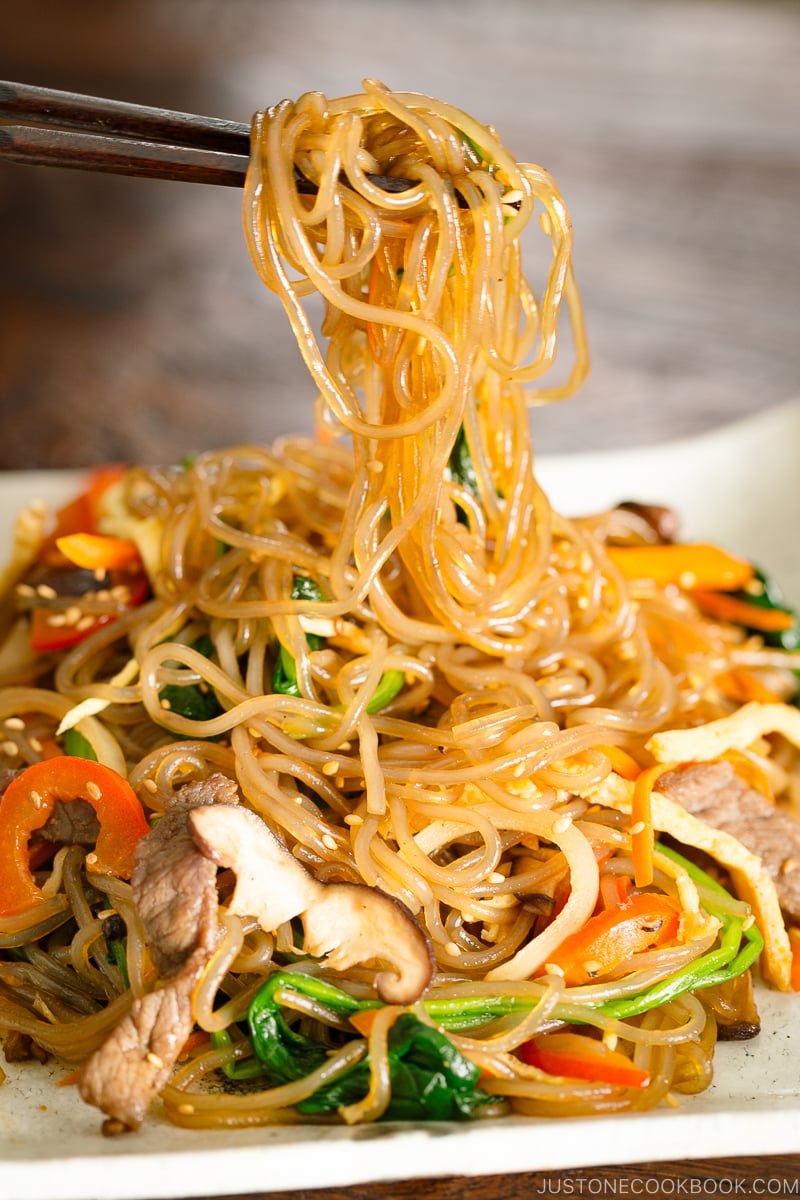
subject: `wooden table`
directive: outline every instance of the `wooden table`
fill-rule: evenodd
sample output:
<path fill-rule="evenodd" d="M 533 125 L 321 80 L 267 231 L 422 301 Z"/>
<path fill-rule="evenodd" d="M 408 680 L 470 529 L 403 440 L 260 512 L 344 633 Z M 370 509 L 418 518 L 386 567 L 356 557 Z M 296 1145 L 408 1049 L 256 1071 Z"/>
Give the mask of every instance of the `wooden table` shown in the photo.
<path fill-rule="evenodd" d="M 376 75 L 392 86 L 435 93 L 496 124 L 517 156 L 544 163 L 558 179 L 576 224 L 575 256 L 594 356 L 593 375 L 579 398 L 536 415 L 537 443 L 542 450 L 637 444 L 700 431 L 797 394 L 800 375 L 798 197 L 800 193 L 800 8 L 790 3 L 687 0 L 567 0 L 552 5 L 528 0 L 339 0 L 229 0 L 217 5 L 201 0 L 82 0 L 4 0 L 0 76 L 246 120 L 253 109 L 315 87 L 334 95 L 357 90 L 362 75 Z M 244 251 L 237 192 L 8 166 L 0 167 L 0 468 L 66 467 L 111 459 L 174 460 L 191 451 L 310 427 L 311 390 L 278 304 L 261 289 Z M 602 1195 L 655 1194 L 658 1180 L 669 1195 L 723 1191 L 746 1195 L 758 1180 L 798 1181 L 800 1157 L 645 1164 L 630 1168 L 413 1182 L 296 1193 L 303 1200 L 404 1200 L 422 1194 L 441 1200 L 521 1200 L 551 1193 Z"/>
<path fill-rule="evenodd" d="M 418 1200 L 423 1197 L 427 1200 L 535 1200 L 539 1197 L 597 1197 L 757 1195 L 786 1196 L 795 1195 L 800 1177 L 800 1154 L 763 1160 L 752 1158 L 702 1160 L 666 1163 L 643 1163 L 627 1168 L 599 1168 L 562 1172 L 539 1172 L 516 1175 L 490 1175 L 475 1179 L 456 1177 L 398 1182 L 360 1187 L 295 1191 L 292 1200 Z M 238 1200 L 285 1200 L 286 1193 L 259 1193 Z"/>

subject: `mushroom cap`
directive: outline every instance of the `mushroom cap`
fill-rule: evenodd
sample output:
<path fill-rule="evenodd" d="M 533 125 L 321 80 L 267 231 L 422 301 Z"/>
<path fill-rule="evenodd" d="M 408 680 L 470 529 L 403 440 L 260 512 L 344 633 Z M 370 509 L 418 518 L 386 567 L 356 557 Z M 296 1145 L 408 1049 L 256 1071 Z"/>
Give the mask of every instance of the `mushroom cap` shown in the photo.
<path fill-rule="evenodd" d="M 303 912 L 324 886 L 316 881 L 272 833 L 258 814 L 240 805 L 216 805 L 196 808 L 188 816 L 195 844 L 200 852 L 219 866 L 233 870 L 237 879 L 236 888 L 228 905 L 229 911 L 237 915 L 255 917 L 263 929 L 269 932 Z"/>
<path fill-rule="evenodd" d="M 228 908 L 233 914 L 255 917 L 263 929 L 269 932 L 298 915 L 302 918 L 305 935 L 304 950 L 316 957 L 327 957 L 328 966 L 340 971 L 357 964 L 382 963 L 389 967 L 376 976 L 375 984 L 379 997 L 389 1003 L 405 1005 L 415 1002 L 429 984 L 435 968 L 431 944 L 417 921 L 401 902 L 368 885 L 345 883 L 322 884 L 277 840 L 259 815 L 239 805 L 217 804 L 195 808 L 188 818 L 194 842 L 199 851 L 216 864 L 234 871 L 238 880 Z"/>
<path fill-rule="evenodd" d="M 345 970 L 352 965 L 382 962 L 391 968 L 376 975 L 375 986 L 381 999 L 390 1004 L 408 1005 L 416 1001 L 429 985 L 434 973 L 434 956 L 428 938 L 410 912 L 401 902 L 374 888 L 359 884 L 339 883 L 326 885 L 318 898 L 302 915 L 305 934 L 304 949 L 316 956 L 327 955 L 327 964 L 337 970 Z"/>

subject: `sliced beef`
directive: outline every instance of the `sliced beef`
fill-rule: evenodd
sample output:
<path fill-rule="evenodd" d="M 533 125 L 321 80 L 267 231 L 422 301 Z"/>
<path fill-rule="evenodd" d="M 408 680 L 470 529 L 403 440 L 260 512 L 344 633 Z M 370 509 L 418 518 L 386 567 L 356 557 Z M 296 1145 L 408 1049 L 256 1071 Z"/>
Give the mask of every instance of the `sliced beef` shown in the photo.
<path fill-rule="evenodd" d="M 150 834 L 143 838 L 136 848 L 131 882 L 136 907 L 144 927 L 154 964 L 160 977 L 168 978 L 177 972 L 207 931 L 209 922 L 216 928 L 216 865 L 197 851 L 188 822 L 188 813 L 195 808 L 216 803 L 235 803 L 238 797 L 236 784 L 216 773 L 206 780 L 188 785 L 180 790 Z"/>
<path fill-rule="evenodd" d="M 137 846 L 132 885 L 138 911 L 143 923 L 151 954 L 164 986 L 134 1002 L 131 1010 L 83 1068 L 80 1089 L 83 1099 L 105 1111 L 119 1129 L 138 1129 L 151 1102 L 166 1083 L 182 1047 L 193 1027 L 191 995 L 219 940 L 216 866 L 197 850 L 189 832 L 188 817 L 193 809 L 215 803 L 232 803 L 238 799 L 236 785 L 222 775 L 213 775 L 207 780 L 181 788 L 156 826 Z"/>
<path fill-rule="evenodd" d="M 748 849 L 761 858 L 763 866 L 772 878 L 786 919 L 793 924 L 800 924 L 800 823 L 747 783 L 729 762 L 721 760 L 716 762 L 688 764 L 664 774 L 658 781 L 657 790 L 709 825 L 734 836 Z"/>
<path fill-rule="evenodd" d="M 83 1099 L 99 1108 L 120 1125 L 109 1128 L 119 1132 L 137 1129 L 144 1119 L 150 1104 L 167 1082 L 180 1052 L 193 1027 L 191 994 L 211 954 L 205 948 L 198 948 L 189 958 L 181 971 L 164 987 L 138 999 L 110 1036 L 86 1063 L 81 1076 L 80 1091 Z"/>
<path fill-rule="evenodd" d="M 87 801 L 80 798 L 69 801 L 56 801 L 45 825 L 36 832 L 32 840 L 64 845 L 95 846 L 100 830 L 100 825 L 94 807 Z"/>

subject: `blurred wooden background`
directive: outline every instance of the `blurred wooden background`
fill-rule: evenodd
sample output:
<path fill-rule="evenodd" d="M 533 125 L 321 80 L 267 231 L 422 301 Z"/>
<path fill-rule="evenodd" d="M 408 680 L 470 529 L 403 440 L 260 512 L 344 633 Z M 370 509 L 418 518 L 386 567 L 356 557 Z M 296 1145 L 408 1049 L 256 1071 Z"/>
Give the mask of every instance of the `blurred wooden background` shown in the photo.
<path fill-rule="evenodd" d="M 0 77 L 247 120 L 254 109 L 316 87 L 333 96 L 356 90 L 368 73 L 396 88 L 432 92 L 495 124 L 518 157 L 541 162 L 553 172 L 574 216 L 579 273 L 595 366 L 580 397 L 534 415 L 539 450 L 642 443 L 707 428 L 800 393 L 800 234 L 800 7 L 792 2 L 723 0 L 261 0 L 3 0 Z M 165 460 L 208 447 L 310 427 L 312 391 L 277 301 L 263 289 L 249 263 L 241 231 L 238 191 L 0 164 L 0 467 L 73 466 L 110 458 Z"/>

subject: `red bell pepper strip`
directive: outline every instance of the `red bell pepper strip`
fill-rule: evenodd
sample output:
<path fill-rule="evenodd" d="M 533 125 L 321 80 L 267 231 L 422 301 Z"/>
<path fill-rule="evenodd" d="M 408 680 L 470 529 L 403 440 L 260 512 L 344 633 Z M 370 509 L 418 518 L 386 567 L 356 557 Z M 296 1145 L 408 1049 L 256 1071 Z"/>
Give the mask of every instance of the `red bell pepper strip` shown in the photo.
<path fill-rule="evenodd" d="M 628 961 L 637 953 L 668 943 L 676 938 L 680 926 L 681 908 L 675 900 L 666 895 L 644 892 L 631 895 L 618 904 L 589 918 L 583 927 L 568 937 L 548 958 L 548 964 L 562 968 L 567 986 L 576 986 L 589 983 Z"/>
<path fill-rule="evenodd" d="M 32 608 L 30 616 L 30 644 L 35 653 L 44 654 L 70 648 L 87 638 L 99 628 L 115 620 L 130 608 L 135 608 L 143 603 L 149 592 L 149 580 L 142 570 L 132 574 L 118 574 L 115 580 L 112 576 L 111 584 L 124 582 L 124 586 L 128 588 L 129 598 L 125 604 L 121 603 L 118 612 L 98 613 L 92 622 L 78 628 L 77 624 L 52 624 L 51 619 L 59 610 L 44 605 Z M 82 597 L 76 597 L 75 605 L 80 607 Z"/>
<path fill-rule="evenodd" d="M 598 1041 L 577 1034 L 567 1033 L 558 1033 L 539 1037 L 522 1044 L 517 1052 L 523 1062 L 555 1076 L 609 1083 L 613 1085 L 642 1089 L 649 1085 L 650 1077 L 646 1071 L 635 1066 L 627 1056 Z"/>
<path fill-rule="evenodd" d="M 45 825 L 57 801 L 86 800 L 94 809 L 101 827 L 94 852 L 96 857 L 95 870 L 123 877 L 131 876 L 134 845 L 150 830 L 145 813 L 135 793 L 126 780 L 112 769 L 94 761 L 72 756 L 58 756 L 31 765 L 13 779 L 7 787 L 0 803 L 0 915 L 9 916 L 33 907 L 45 898 L 32 876 L 28 843 L 33 833 Z"/>

